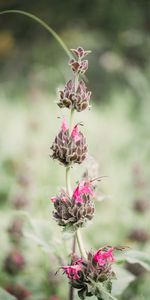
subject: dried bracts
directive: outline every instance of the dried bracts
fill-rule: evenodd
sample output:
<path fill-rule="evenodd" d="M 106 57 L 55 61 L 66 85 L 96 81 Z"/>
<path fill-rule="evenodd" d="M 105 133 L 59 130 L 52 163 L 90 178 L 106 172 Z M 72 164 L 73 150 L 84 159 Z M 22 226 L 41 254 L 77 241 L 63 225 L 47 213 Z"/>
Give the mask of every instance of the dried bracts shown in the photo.
<path fill-rule="evenodd" d="M 86 85 L 83 80 L 79 81 L 77 88 L 75 87 L 75 83 L 71 80 L 66 83 L 64 90 L 60 90 L 59 92 L 60 96 L 59 100 L 58 105 L 60 108 L 66 107 L 70 109 L 74 109 L 78 111 L 79 112 L 84 110 L 87 108 L 89 108 L 89 104 L 91 95 L 91 92 L 87 89 Z"/>
<path fill-rule="evenodd" d="M 53 143 L 51 148 L 53 152 L 51 156 L 53 159 L 57 159 L 59 162 L 66 166 L 70 166 L 72 164 L 76 163 L 81 164 L 84 160 L 86 157 L 87 153 L 87 149 L 86 140 L 83 134 L 78 129 L 78 125 L 76 125 L 70 133 L 69 130 L 68 126 L 65 120 L 63 120 L 60 131 L 56 137 Z"/>
<path fill-rule="evenodd" d="M 84 182 L 84 181 L 79 183 L 77 187 L 75 188 L 72 196 L 70 197 L 63 189 L 60 194 L 55 197 L 52 197 L 51 200 L 54 204 L 55 211 L 54 209 L 53 215 L 58 224 L 64 228 L 64 229 L 74 231 L 81 227 L 85 225 L 87 221 L 92 219 L 94 215 L 94 204 L 92 198 L 94 196 L 93 187 L 91 182 Z"/>
<path fill-rule="evenodd" d="M 59 91 L 59 99 L 58 103 L 57 103 L 60 108 L 64 108 L 64 107 L 77 110 L 79 112 L 84 110 L 87 108 L 89 108 L 89 104 L 91 95 L 91 91 L 88 91 L 88 89 L 84 81 L 82 80 L 69 80 L 66 84 L 64 88 L 64 89 Z M 88 60 L 82 60 L 86 55 L 90 53 L 90 51 L 85 51 L 83 48 L 79 47 L 76 49 L 71 49 L 76 58 L 77 59 L 72 59 L 68 62 L 76 78 L 78 79 L 79 75 L 84 74 L 88 68 Z"/>
<path fill-rule="evenodd" d="M 116 278 L 115 274 L 112 269 L 112 265 L 115 261 L 114 252 L 115 248 L 108 246 L 99 249 L 96 253 L 90 252 L 88 253 L 87 258 L 80 258 L 75 255 L 72 259 L 71 265 L 61 267 L 67 276 L 71 285 L 78 290 L 78 294 L 81 299 L 85 299 L 87 296 L 91 296 L 95 295 L 99 300 L 101 295 L 101 291 L 99 285 L 103 284 L 106 290 L 111 294 L 111 284 L 112 286 L 111 280 Z"/>

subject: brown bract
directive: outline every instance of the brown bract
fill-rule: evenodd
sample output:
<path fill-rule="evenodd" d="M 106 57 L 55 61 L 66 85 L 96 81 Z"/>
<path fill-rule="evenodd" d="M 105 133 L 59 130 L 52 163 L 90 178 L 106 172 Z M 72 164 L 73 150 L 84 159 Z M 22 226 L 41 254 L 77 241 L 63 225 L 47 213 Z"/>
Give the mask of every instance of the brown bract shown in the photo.
<path fill-rule="evenodd" d="M 74 109 L 78 111 L 79 112 L 84 110 L 89 107 L 89 103 L 91 95 L 91 94 L 90 90 L 89 92 L 83 80 L 80 81 L 78 85 L 76 92 L 75 89 L 75 85 L 72 80 L 69 80 L 65 86 L 64 90 L 62 90 L 58 93 L 60 93 L 60 98 L 58 104 L 59 107 L 61 108 L 65 107 L 70 109 Z"/>
<path fill-rule="evenodd" d="M 52 145 L 51 149 L 53 153 L 52 153 L 51 157 L 54 159 L 56 159 L 61 163 L 66 166 L 72 165 L 72 164 L 76 163 L 81 164 L 84 160 L 86 157 L 87 153 L 87 149 L 86 140 L 84 136 L 80 131 L 79 134 L 80 139 L 77 141 L 71 136 L 69 134 L 69 130 L 63 131 L 62 129 L 56 137 Z"/>
<path fill-rule="evenodd" d="M 91 199 L 90 195 L 83 195 L 83 202 L 81 203 L 76 203 L 73 198 L 70 198 L 68 194 L 63 190 L 62 191 L 58 197 L 57 195 L 54 204 L 55 212 L 54 210 L 53 215 L 58 224 L 59 225 L 68 230 L 74 231 L 78 228 L 84 226 L 87 221 L 92 219 L 94 215 L 94 204 L 92 200 Z"/>

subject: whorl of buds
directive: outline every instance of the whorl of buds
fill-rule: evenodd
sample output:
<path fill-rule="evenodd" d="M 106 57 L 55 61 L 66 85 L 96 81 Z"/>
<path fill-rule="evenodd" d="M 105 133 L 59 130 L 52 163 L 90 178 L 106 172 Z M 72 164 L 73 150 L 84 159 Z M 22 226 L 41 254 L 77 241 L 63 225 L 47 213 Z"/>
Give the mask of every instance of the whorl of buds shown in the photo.
<path fill-rule="evenodd" d="M 94 215 L 94 204 L 91 198 L 94 194 L 93 191 L 93 187 L 91 182 L 80 182 L 76 188 L 75 188 L 71 198 L 68 194 L 63 189 L 60 194 L 55 197 L 52 197 L 51 200 L 53 202 L 55 210 L 53 213 L 53 215 L 58 224 L 68 230 L 74 231 L 81 227 L 85 225 L 87 221 L 92 219 Z"/>
<path fill-rule="evenodd" d="M 17 250 L 13 250 L 13 251 L 9 253 L 7 257 L 5 258 L 4 265 L 4 269 L 7 273 L 11 274 L 15 274 L 14 275 L 23 270 L 23 269 L 25 265 L 25 260 L 22 254 Z"/>
<path fill-rule="evenodd" d="M 98 283 L 108 283 L 105 285 L 109 292 L 111 292 L 111 280 L 116 278 L 115 274 L 112 270 L 112 265 L 115 261 L 115 258 L 113 252 L 118 248 L 107 246 L 98 250 L 96 253 L 90 252 L 87 255 L 87 259 L 83 258 L 79 258 L 75 256 L 73 256 L 71 265 L 65 266 L 62 267 L 62 268 L 67 276 L 71 285 L 75 288 L 79 290 L 78 292 L 80 299 L 84 299 L 88 296 L 98 295 L 98 289 L 96 285 L 97 284 L 93 285 L 93 282 Z"/>
<path fill-rule="evenodd" d="M 12 223 L 8 229 L 8 232 L 12 241 L 16 243 L 18 243 L 21 239 L 23 235 L 23 220 L 19 218 L 15 218 Z"/>
<path fill-rule="evenodd" d="M 66 166 L 69 166 L 75 163 L 81 164 L 86 157 L 87 151 L 87 149 L 86 140 L 84 136 L 78 129 L 78 125 L 75 125 L 71 133 L 69 133 L 68 125 L 67 124 L 65 120 L 63 120 L 60 131 L 56 137 L 53 143 L 51 148 L 53 152 L 51 156 L 54 159 L 56 159 L 61 163 Z"/>
<path fill-rule="evenodd" d="M 66 107 L 66 108 L 78 110 L 76 111 L 80 112 L 84 110 L 89 107 L 89 103 L 91 95 L 91 94 L 90 90 L 89 92 L 83 80 L 80 81 L 76 90 L 75 85 L 73 81 L 71 80 L 69 80 L 65 86 L 64 90 L 61 90 L 59 91 L 60 97 L 58 104 L 59 107 L 62 108 Z"/>
<path fill-rule="evenodd" d="M 29 298 L 32 294 L 31 292 L 24 287 L 20 285 L 19 285 L 12 284 L 8 285 L 5 289 L 7 292 L 16 297 L 17 300 L 25 300 Z"/>
<path fill-rule="evenodd" d="M 76 59 L 72 58 L 69 62 L 69 66 L 70 65 L 72 70 L 74 73 L 76 79 L 73 81 L 74 80 L 69 80 L 66 84 L 64 88 L 64 90 L 60 90 L 59 93 L 59 99 L 58 103 L 57 103 L 60 108 L 64 108 L 65 107 L 70 109 L 74 109 L 79 112 L 83 111 L 84 110 L 89 107 L 89 103 L 91 95 L 91 93 L 87 88 L 85 82 L 82 80 L 78 80 L 79 75 L 81 75 L 85 73 L 88 68 L 88 60 L 82 60 L 85 56 L 91 52 L 92 51 L 86 51 L 81 47 L 76 48 L 78 49 L 71 49 L 72 53 L 75 55 Z"/>

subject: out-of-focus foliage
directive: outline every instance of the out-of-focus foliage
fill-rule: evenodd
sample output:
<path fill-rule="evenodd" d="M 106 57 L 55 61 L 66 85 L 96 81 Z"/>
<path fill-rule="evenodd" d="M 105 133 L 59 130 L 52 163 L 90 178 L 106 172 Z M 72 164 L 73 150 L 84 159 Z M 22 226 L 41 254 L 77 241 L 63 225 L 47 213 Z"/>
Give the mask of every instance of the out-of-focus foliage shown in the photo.
<path fill-rule="evenodd" d="M 54 102 L 55 95 L 41 94 L 38 87 L 35 91 L 24 98 L 24 104 L 17 102 L 12 104 L 5 99 L 7 92 L 3 91 L 1 98 L 0 121 L 1 119 L 0 134 L 1 151 L 0 155 L 1 169 L 0 181 L 1 209 L 0 216 L 1 240 L 3 245 L 0 256 L 1 269 L 0 274 L 1 285 L 5 288 L 11 283 L 18 284 L 32 292 L 32 299 L 41 300 L 57 294 L 60 299 L 66 299 L 66 284 L 60 272 L 55 276 L 58 267 L 69 260 L 67 256 L 70 252 L 70 237 L 61 233 L 51 215 L 52 206 L 49 202 L 50 196 L 54 195 L 65 182 L 63 167 L 49 159 L 49 148 L 59 126 L 57 117 L 69 113 L 64 110 L 62 114 Z M 116 92 L 112 97 L 109 105 L 97 110 L 94 105 L 91 111 L 77 114 L 77 121 L 83 120 L 85 126 L 84 130 L 87 136 L 90 154 L 94 156 L 99 165 L 99 175 L 108 175 L 99 185 L 96 203 L 96 215 L 91 225 L 83 230 L 83 234 L 87 249 L 92 248 L 96 249 L 105 244 L 120 245 L 126 245 L 135 250 L 139 250 L 148 254 L 150 249 L 149 234 L 150 219 L 149 200 L 150 195 L 149 188 L 149 152 L 150 146 L 148 137 L 149 133 L 149 104 L 146 102 L 138 119 L 131 120 L 130 113 L 130 107 L 126 99 L 126 95 L 121 95 Z M 143 298 L 149 300 L 148 291 L 150 286 L 145 284 L 149 277 L 147 271 L 124 264 L 125 270 L 118 270 L 119 284 L 119 290 L 114 281 L 114 292 L 122 291 L 130 281 L 134 282 L 119 299 L 132 299 L 133 295 L 137 300 L 139 291 Z M 24 270 L 20 270 L 14 277 L 7 273 L 4 267 L 4 259 L 16 245 L 25 258 L 26 264 Z M 24 238 L 19 242 L 11 238 L 13 232 L 10 228 L 14 219 L 20 217 L 23 221 L 23 232 Z M 79 179 L 86 166 L 85 163 L 80 169 L 76 168 L 72 171 L 72 186 L 76 185 L 73 181 Z M 141 259 L 139 254 L 127 259 L 129 263 L 134 263 Z M 143 266 L 146 261 L 146 255 L 143 259 Z M 137 201 L 141 201 L 141 206 L 137 205 Z M 128 97 L 133 100 L 129 93 Z"/>
<path fill-rule="evenodd" d="M 149 98 L 150 91 L 149 84 L 149 39 L 149 1 L 127 1 L 123 0 L 109 1 L 96 0 L 92 1 L 71 0 L 63 1 L 36 1 L 0 0 L 0 10 L 9 9 L 23 9 L 35 14 L 49 23 L 60 35 L 69 47 L 82 46 L 93 51 L 89 58 L 88 84 L 93 93 L 91 111 L 76 114 L 76 121 L 84 122 L 83 130 L 87 136 L 90 154 L 97 160 L 95 167 L 92 158 L 80 168 L 73 168 L 72 173 L 72 187 L 81 176 L 87 165 L 94 171 L 99 164 L 99 175 L 107 175 L 99 185 L 96 203 L 96 215 L 91 225 L 82 231 L 87 249 L 96 249 L 107 244 L 118 245 L 126 245 L 130 247 L 130 254 L 134 251 L 134 256 L 124 256 L 125 264 L 116 267 L 118 281 L 114 282 L 113 292 L 119 300 L 149 300 L 150 289 L 149 284 L 150 220 L 150 173 L 149 169 L 150 151 L 149 129 L 150 125 L 149 113 L 150 109 Z M 0 234 L 1 240 L 0 263 L 0 285 L 5 289 L 17 294 L 17 299 L 48 300 L 66 299 L 67 283 L 61 272 L 55 273 L 63 263 L 67 263 L 70 252 L 70 235 L 62 234 L 52 218 L 52 206 L 49 202 L 49 197 L 56 194 L 65 183 L 64 168 L 49 158 L 50 147 L 60 124 L 59 117 L 68 116 L 68 111 L 59 109 L 56 104 L 56 88 L 61 86 L 70 76 L 66 63 L 67 59 L 61 48 L 52 37 L 47 34 L 40 26 L 27 18 L 17 15 L 0 15 L 0 24 L 0 144 Z M 17 265 L 12 254 L 17 249 L 19 251 Z M 25 265 L 21 268 L 21 257 L 24 257 Z M 118 257 L 117 262 L 123 258 Z"/>
<path fill-rule="evenodd" d="M 150 39 L 149 13 L 150 9 L 149 1 L 133 1 L 119 0 L 113 1 L 105 0 L 83 1 L 85 0 L 50 1 L 46 0 L 41 2 L 27 1 L 10 0 L 8 1 L 0 1 L 0 10 L 9 9 L 21 9 L 26 10 L 46 20 L 60 35 L 70 48 L 80 44 L 93 50 L 95 55 L 91 56 L 89 73 L 88 76 L 91 88 L 94 92 L 94 101 L 108 101 L 113 90 L 118 88 L 122 94 L 129 89 L 132 90 L 134 100 L 136 103 L 133 108 L 139 108 L 143 95 L 143 90 L 147 89 L 149 74 L 149 61 Z M 38 73 L 45 71 L 47 75 L 40 83 L 44 88 L 50 89 L 56 87 L 56 82 L 63 80 L 65 73 L 63 70 L 64 56 L 54 40 L 37 24 L 25 17 L 14 15 L 6 15 L 0 17 L 0 64 L 2 72 L 1 79 L 4 82 L 10 80 L 10 84 L 20 78 L 20 74 L 23 75 L 23 80 L 20 86 L 25 89 L 29 86 L 32 76 Z M 54 77 L 50 84 L 46 78 L 51 77 L 48 67 L 55 68 Z M 11 94 L 15 92 L 11 85 Z M 135 77 L 139 79 L 135 83 Z"/>

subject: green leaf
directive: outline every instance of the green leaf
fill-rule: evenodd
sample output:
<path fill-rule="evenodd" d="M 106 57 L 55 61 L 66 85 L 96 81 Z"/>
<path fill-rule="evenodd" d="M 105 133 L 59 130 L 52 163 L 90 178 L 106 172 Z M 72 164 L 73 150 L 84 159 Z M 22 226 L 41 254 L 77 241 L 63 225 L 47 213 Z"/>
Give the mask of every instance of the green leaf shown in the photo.
<path fill-rule="evenodd" d="M 1 288 L 0 289 L 0 299 L 3 300 L 16 300 L 16 298 L 8 293 L 4 290 Z"/>
<path fill-rule="evenodd" d="M 117 300 L 113 295 L 108 292 L 106 288 L 102 283 L 98 283 L 98 287 L 102 298 L 104 300 Z"/>
<path fill-rule="evenodd" d="M 102 300 L 117 300 L 112 294 L 111 295 L 107 289 L 107 284 L 106 287 L 103 283 L 99 282 L 98 283 L 89 278 L 89 279 L 93 285 L 93 286 L 95 289 L 95 294 L 97 297 L 97 299 Z"/>
<path fill-rule="evenodd" d="M 124 253 L 123 257 L 118 257 L 117 262 L 120 263 L 126 261 L 132 264 L 137 263 L 138 263 L 144 267 L 147 271 L 150 271 L 150 256 L 147 254 L 141 251 L 135 250 L 129 250 Z"/>
<path fill-rule="evenodd" d="M 112 288 L 112 294 L 116 296 L 121 295 L 123 292 L 128 286 L 131 282 L 135 280 L 135 276 L 126 270 L 117 266 L 115 266 L 114 269 L 117 279 L 113 281 Z"/>

